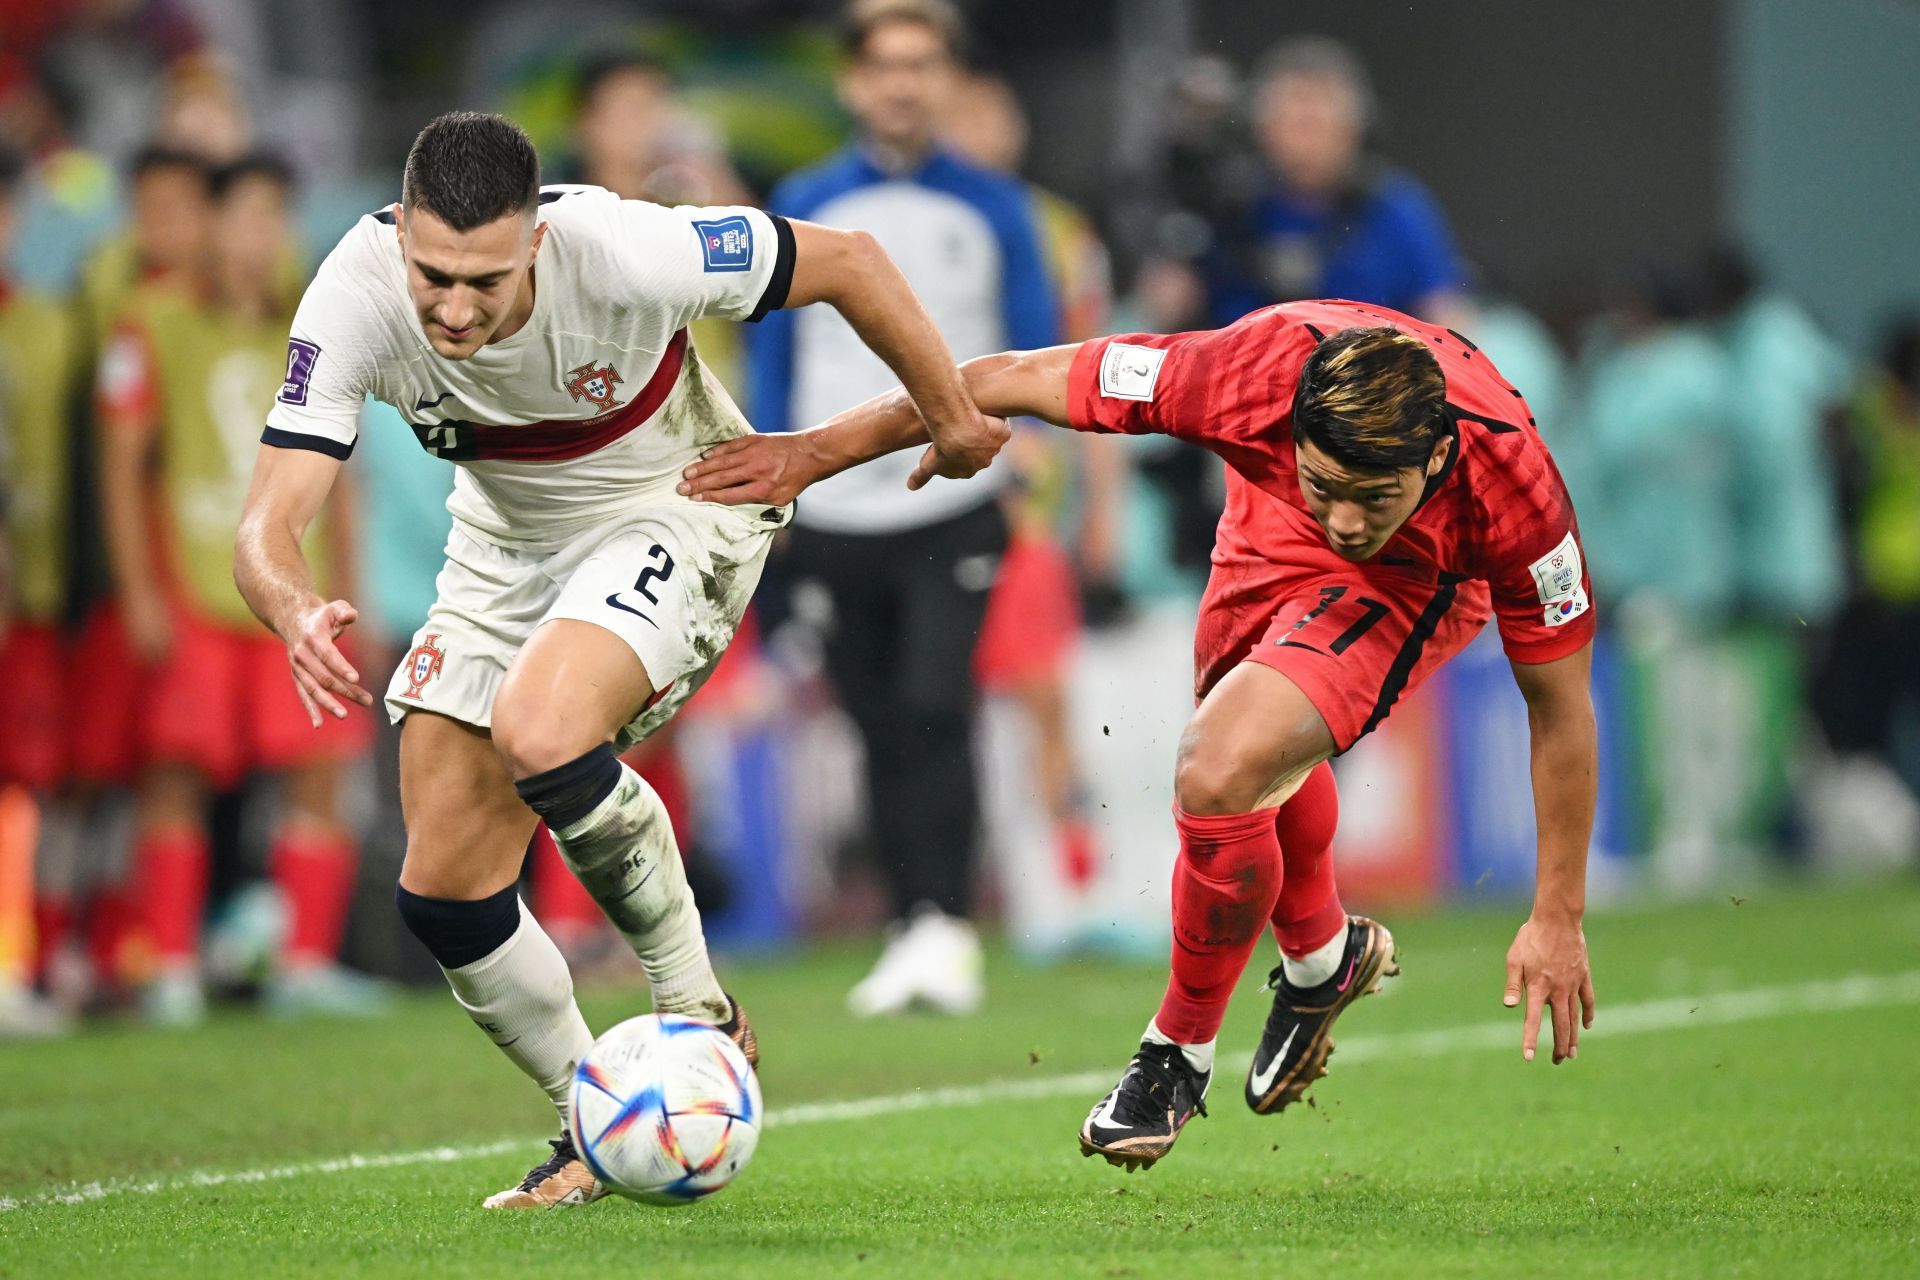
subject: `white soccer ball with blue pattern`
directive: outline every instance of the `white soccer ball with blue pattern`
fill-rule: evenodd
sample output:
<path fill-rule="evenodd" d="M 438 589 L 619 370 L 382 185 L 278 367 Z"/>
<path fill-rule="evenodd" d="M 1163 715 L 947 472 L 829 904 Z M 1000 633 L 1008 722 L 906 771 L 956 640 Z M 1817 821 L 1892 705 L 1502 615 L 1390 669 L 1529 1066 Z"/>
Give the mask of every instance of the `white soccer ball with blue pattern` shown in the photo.
<path fill-rule="evenodd" d="M 758 1079 L 742 1052 L 726 1035 L 706 1023 L 671 1014 L 640 1016 L 618 1024 L 600 1037 L 577 1067 L 571 1091 L 571 1131 L 576 1148 L 594 1174 L 609 1190 L 647 1204 L 683 1204 L 710 1195 L 733 1182 L 756 1148 L 763 1111 Z"/>

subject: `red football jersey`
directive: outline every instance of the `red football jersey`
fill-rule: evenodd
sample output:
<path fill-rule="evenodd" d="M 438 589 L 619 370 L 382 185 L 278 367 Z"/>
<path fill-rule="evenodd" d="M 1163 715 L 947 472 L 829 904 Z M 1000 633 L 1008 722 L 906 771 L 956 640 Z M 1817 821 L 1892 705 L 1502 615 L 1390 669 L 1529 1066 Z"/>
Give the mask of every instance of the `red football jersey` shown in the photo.
<path fill-rule="evenodd" d="M 1071 368 L 1068 403 L 1073 428 L 1104 433 L 1167 434 L 1205 447 L 1229 463 L 1227 502 L 1217 532 L 1213 562 L 1225 567 L 1251 559 L 1298 568 L 1303 575 L 1351 571 L 1310 513 L 1299 486 L 1290 418 L 1298 374 L 1320 338 L 1344 328 L 1390 326 L 1418 337 L 1434 351 L 1446 380 L 1448 426 L 1456 441 L 1445 470 L 1431 481 L 1420 506 L 1370 562 L 1443 580 L 1486 582 L 1506 650 L 1518 662 L 1544 663 L 1577 651 L 1594 634 L 1590 582 L 1569 495 L 1520 394 L 1465 337 L 1384 308 L 1343 301 L 1313 301 L 1267 307 L 1219 330 L 1166 335 L 1119 335 L 1082 344 Z"/>

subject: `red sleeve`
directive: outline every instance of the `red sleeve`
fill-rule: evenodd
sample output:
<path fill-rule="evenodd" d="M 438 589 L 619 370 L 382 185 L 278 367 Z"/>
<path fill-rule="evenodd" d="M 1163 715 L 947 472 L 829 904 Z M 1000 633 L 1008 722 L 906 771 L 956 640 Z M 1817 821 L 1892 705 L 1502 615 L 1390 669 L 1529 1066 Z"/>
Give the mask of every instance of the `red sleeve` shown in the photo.
<path fill-rule="evenodd" d="M 1288 416 L 1298 369 L 1315 341 L 1304 327 L 1270 309 L 1222 329 L 1165 335 L 1127 334 L 1083 342 L 1069 371 L 1068 424 L 1078 430 L 1102 433 L 1167 434 L 1225 452 L 1237 445 L 1270 447 L 1275 426 Z"/>
<path fill-rule="evenodd" d="M 146 329 L 131 320 L 123 320 L 116 325 L 102 353 L 96 378 L 95 395 L 96 408 L 100 421 L 110 429 L 145 430 L 152 428 L 157 411 L 158 391 L 151 340 Z"/>
<path fill-rule="evenodd" d="M 1558 472 L 1536 439 L 1526 457 L 1482 497 L 1495 521 L 1488 577 L 1497 623 L 1507 655 L 1515 662 L 1535 664 L 1549 662 L 1574 653 L 1592 639 L 1595 629 L 1591 578 L 1572 506 Z"/>

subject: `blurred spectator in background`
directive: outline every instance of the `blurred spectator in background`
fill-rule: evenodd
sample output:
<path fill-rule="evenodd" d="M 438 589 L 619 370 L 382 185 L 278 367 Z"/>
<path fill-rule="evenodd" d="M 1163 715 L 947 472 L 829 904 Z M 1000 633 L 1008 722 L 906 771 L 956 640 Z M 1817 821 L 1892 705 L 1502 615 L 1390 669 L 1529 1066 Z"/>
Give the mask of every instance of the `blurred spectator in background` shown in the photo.
<path fill-rule="evenodd" d="M 159 146 L 194 154 L 213 166 L 227 165 L 246 155 L 253 142 L 251 122 L 240 87 L 212 53 L 202 52 L 184 56 L 167 68 L 161 91 L 161 102 L 153 141 Z"/>
<path fill-rule="evenodd" d="M 1728 413 L 1738 432 L 1736 493 L 1740 501 L 1742 602 L 1748 614 L 1813 634 L 1822 633 L 1844 598 L 1845 578 L 1838 494 L 1827 436 L 1827 420 L 1846 401 L 1851 375 L 1848 359 L 1795 302 L 1763 288 L 1747 255 L 1731 245 L 1711 248 L 1703 257 L 1704 301 L 1728 363 Z"/>
<path fill-rule="evenodd" d="M 1920 793 L 1920 625 L 1920 315 L 1908 315 L 1888 325 L 1878 358 L 1852 400 L 1840 446 L 1852 554 L 1853 590 L 1835 630 L 1834 642 L 1820 685 L 1818 703 L 1830 744 L 1839 754 L 1873 756 L 1895 767 L 1914 795 Z"/>
<path fill-rule="evenodd" d="M 195 153 L 148 146 L 135 154 L 128 166 L 129 207 L 126 230 L 102 244 L 85 263 L 79 285 L 79 303 L 91 350 L 99 352 L 131 293 L 138 287 L 190 292 L 198 288 L 211 218 L 207 163 Z"/>
<path fill-rule="evenodd" d="M 665 204 L 725 205 L 747 203 L 751 196 L 729 163 L 722 135 L 677 100 L 670 70 L 659 60 L 637 52 L 603 56 L 588 63 L 581 73 L 576 136 L 579 181 L 608 188 L 623 197 Z"/>
<path fill-rule="evenodd" d="M 37 860 L 63 871 L 75 865 L 76 850 L 50 848 L 74 840 L 77 816 L 68 795 L 68 738 L 72 731 L 65 717 L 67 569 L 66 565 L 72 394 L 76 351 L 67 310 L 58 299 L 18 287 L 6 269 L 18 225 L 19 200 L 26 171 L 24 156 L 0 148 L 0 519 L 0 726 L 0 882 L 0 1036 L 54 1034 L 64 1023 L 57 1010 L 32 995 L 28 984 L 41 967 L 24 943 L 26 933 L 42 934 L 49 900 L 71 901 L 71 893 L 53 895 L 33 889 L 37 844 L 49 850 Z M 11 821 L 10 788 L 22 787 L 38 801 L 39 821 L 25 827 Z"/>
<path fill-rule="evenodd" d="M 991 845 L 1000 852 L 1008 924 L 1016 939 L 1036 955 L 1056 952 L 1070 941 L 1099 860 L 1082 766 L 1071 743 L 1068 681 L 1081 627 L 1079 579 L 1087 580 L 1102 616 L 1112 616 L 1119 598 L 1119 510 L 1126 458 L 1121 441 L 1089 434 L 1067 438 L 1045 426 L 1018 424 L 1005 461 L 1016 469 L 1016 483 L 1004 498 L 1011 540 L 988 602 L 974 670 L 982 691 L 1012 700 L 1026 717 L 1026 749 L 988 737 L 985 757 L 1007 760 L 1008 768 L 989 775 L 984 803 Z M 1088 217 L 1067 200 L 1034 184 L 1028 184 L 1042 235 L 1042 247 L 1060 304 L 1062 341 L 1080 341 L 1108 332 L 1112 276 L 1106 250 Z M 976 72 L 963 78 L 949 104 L 945 139 L 962 157 L 986 169 L 1018 177 L 1028 138 L 1027 119 L 1009 83 L 996 76 Z M 1078 567 L 1061 544 L 1078 484 Z M 1024 811 L 1037 790 L 1048 831 L 1031 832 Z M 1035 865 L 1044 847 L 1053 850 L 1054 866 Z M 995 775 L 1012 785 L 995 787 Z"/>
<path fill-rule="evenodd" d="M 85 254 L 116 224 L 119 196 L 112 166 L 105 158 L 79 145 L 74 137 L 78 114 L 77 97 L 43 64 L 34 64 L 9 54 L 6 42 L 0 39 L 0 148 L 12 149 L 26 160 L 26 171 L 16 193 L 16 231 L 8 253 L 10 264 L 0 263 L 22 286 L 55 293 L 68 292 Z"/>
<path fill-rule="evenodd" d="M 285 789 L 270 852 L 270 869 L 288 908 L 281 963 L 267 991 L 268 1007 L 281 1013 L 365 1011 L 379 1005 L 381 990 L 336 965 L 356 867 L 356 846 L 339 810 L 340 765 L 364 748 L 367 720 L 329 721 L 315 730 L 285 684 L 285 655 L 278 640 L 261 632 L 232 583 L 232 542 L 257 446 L 261 405 L 271 402 L 282 379 L 293 298 L 280 287 L 278 268 L 288 249 L 289 170 L 274 160 L 254 156 L 217 170 L 209 187 L 210 209 L 220 232 L 204 241 L 202 288 L 185 289 L 166 279 L 135 287 L 118 315 L 100 370 L 98 400 L 104 435 L 102 490 L 115 587 L 140 673 L 138 735 L 143 753 L 134 880 L 156 966 L 143 998 L 148 1018 L 163 1025 L 191 1024 L 204 1012 L 198 953 L 209 860 L 207 813 L 213 791 L 235 786 L 254 770 L 281 774 Z M 349 512 L 337 502 L 309 538 L 335 584 L 350 569 Z"/>
<path fill-rule="evenodd" d="M 984 994 L 980 946 L 972 924 L 979 800 L 972 746 L 977 697 L 969 672 L 988 597 L 1009 537 L 999 498 L 1011 469 L 996 466 L 965 484 L 938 479 L 918 493 L 904 487 L 914 461 L 910 450 L 842 473 L 811 491 L 791 530 L 784 569 L 794 589 L 794 613 L 822 630 L 827 673 L 865 745 L 870 821 L 898 926 L 875 968 L 848 997 L 858 1015 L 898 1012 L 917 1002 L 955 1014 L 976 1008 Z M 782 182 L 768 203 L 773 213 L 872 233 L 894 258 L 960 360 L 1007 348 L 1043 347 L 1059 340 L 1058 318 L 1031 197 L 1019 183 L 962 160 L 939 142 L 959 72 L 960 20 L 944 0 L 862 0 L 849 13 L 841 97 L 859 124 L 859 135 L 843 152 Z M 896 384 L 894 377 L 835 313 L 817 309 L 772 314 L 750 338 L 751 417 L 762 431 L 806 427 Z"/>
<path fill-rule="evenodd" d="M 1263 305 L 1306 298 L 1331 297 L 1373 302 L 1458 328 L 1464 318 L 1464 273 L 1442 212 L 1419 182 L 1367 152 L 1374 111 L 1372 87 L 1358 58 L 1343 45 L 1323 37 L 1299 37 L 1273 48 L 1256 72 L 1251 114 L 1262 175 L 1253 191 L 1204 192 L 1196 202 L 1212 233 L 1192 259 L 1208 325 L 1224 325 Z M 1216 163 L 1205 173 L 1239 186 L 1241 169 Z"/>
<path fill-rule="evenodd" d="M 1581 510 L 1595 581 L 1624 608 L 1638 600 L 1695 633 L 1719 628 L 1740 601 L 1739 443 L 1730 414 L 1728 358 L 1701 322 L 1698 283 L 1690 272 L 1648 273 L 1621 308 L 1613 330 L 1596 338 L 1587 355 L 1587 402 L 1583 418 L 1588 474 L 1578 489 L 1593 505 Z"/>

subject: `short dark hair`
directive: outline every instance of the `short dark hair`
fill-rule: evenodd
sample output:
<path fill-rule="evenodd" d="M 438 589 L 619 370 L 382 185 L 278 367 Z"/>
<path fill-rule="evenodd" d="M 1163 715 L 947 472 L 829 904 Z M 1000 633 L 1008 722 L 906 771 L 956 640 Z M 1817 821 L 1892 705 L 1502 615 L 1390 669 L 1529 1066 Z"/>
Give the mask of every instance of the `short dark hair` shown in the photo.
<path fill-rule="evenodd" d="M 854 59 L 861 57 L 873 32 L 882 26 L 897 22 L 918 24 L 931 29 L 940 37 L 950 57 L 957 63 L 965 60 L 967 34 L 965 24 L 958 11 L 946 0 L 852 0 L 847 9 L 842 31 L 842 47 L 847 56 Z"/>
<path fill-rule="evenodd" d="M 291 165 L 279 156 L 264 152 L 252 152 L 244 155 L 214 169 L 210 177 L 210 189 L 214 199 L 223 199 L 243 182 L 256 179 L 269 181 L 279 188 L 283 195 L 290 195 L 295 185 L 295 176 Z"/>
<path fill-rule="evenodd" d="M 436 117 L 419 132 L 407 156 L 403 182 L 403 204 L 407 210 L 425 209 L 457 231 L 466 231 L 537 207 L 540 183 L 539 156 L 525 131 L 506 117 L 492 113 L 454 112 Z"/>
<path fill-rule="evenodd" d="M 167 171 L 182 171 L 200 180 L 203 186 L 209 183 L 210 171 L 207 162 L 195 152 L 157 144 L 151 144 L 141 148 L 132 155 L 127 166 L 129 183 L 136 184 L 151 174 Z"/>
<path fill-rule="evenodd" d="M 1308 442 L 1344 468 L 1365 472 L 1393 472 L 1426 465 L 1441 434 L 1445 418 L 1445 380 L 1436 357 L 1422 340 L 1388 326 L 1345 329 L 1319 341 L 1302 368 L 1293 404 L 1293 433 L 1296 443 Z"/>

